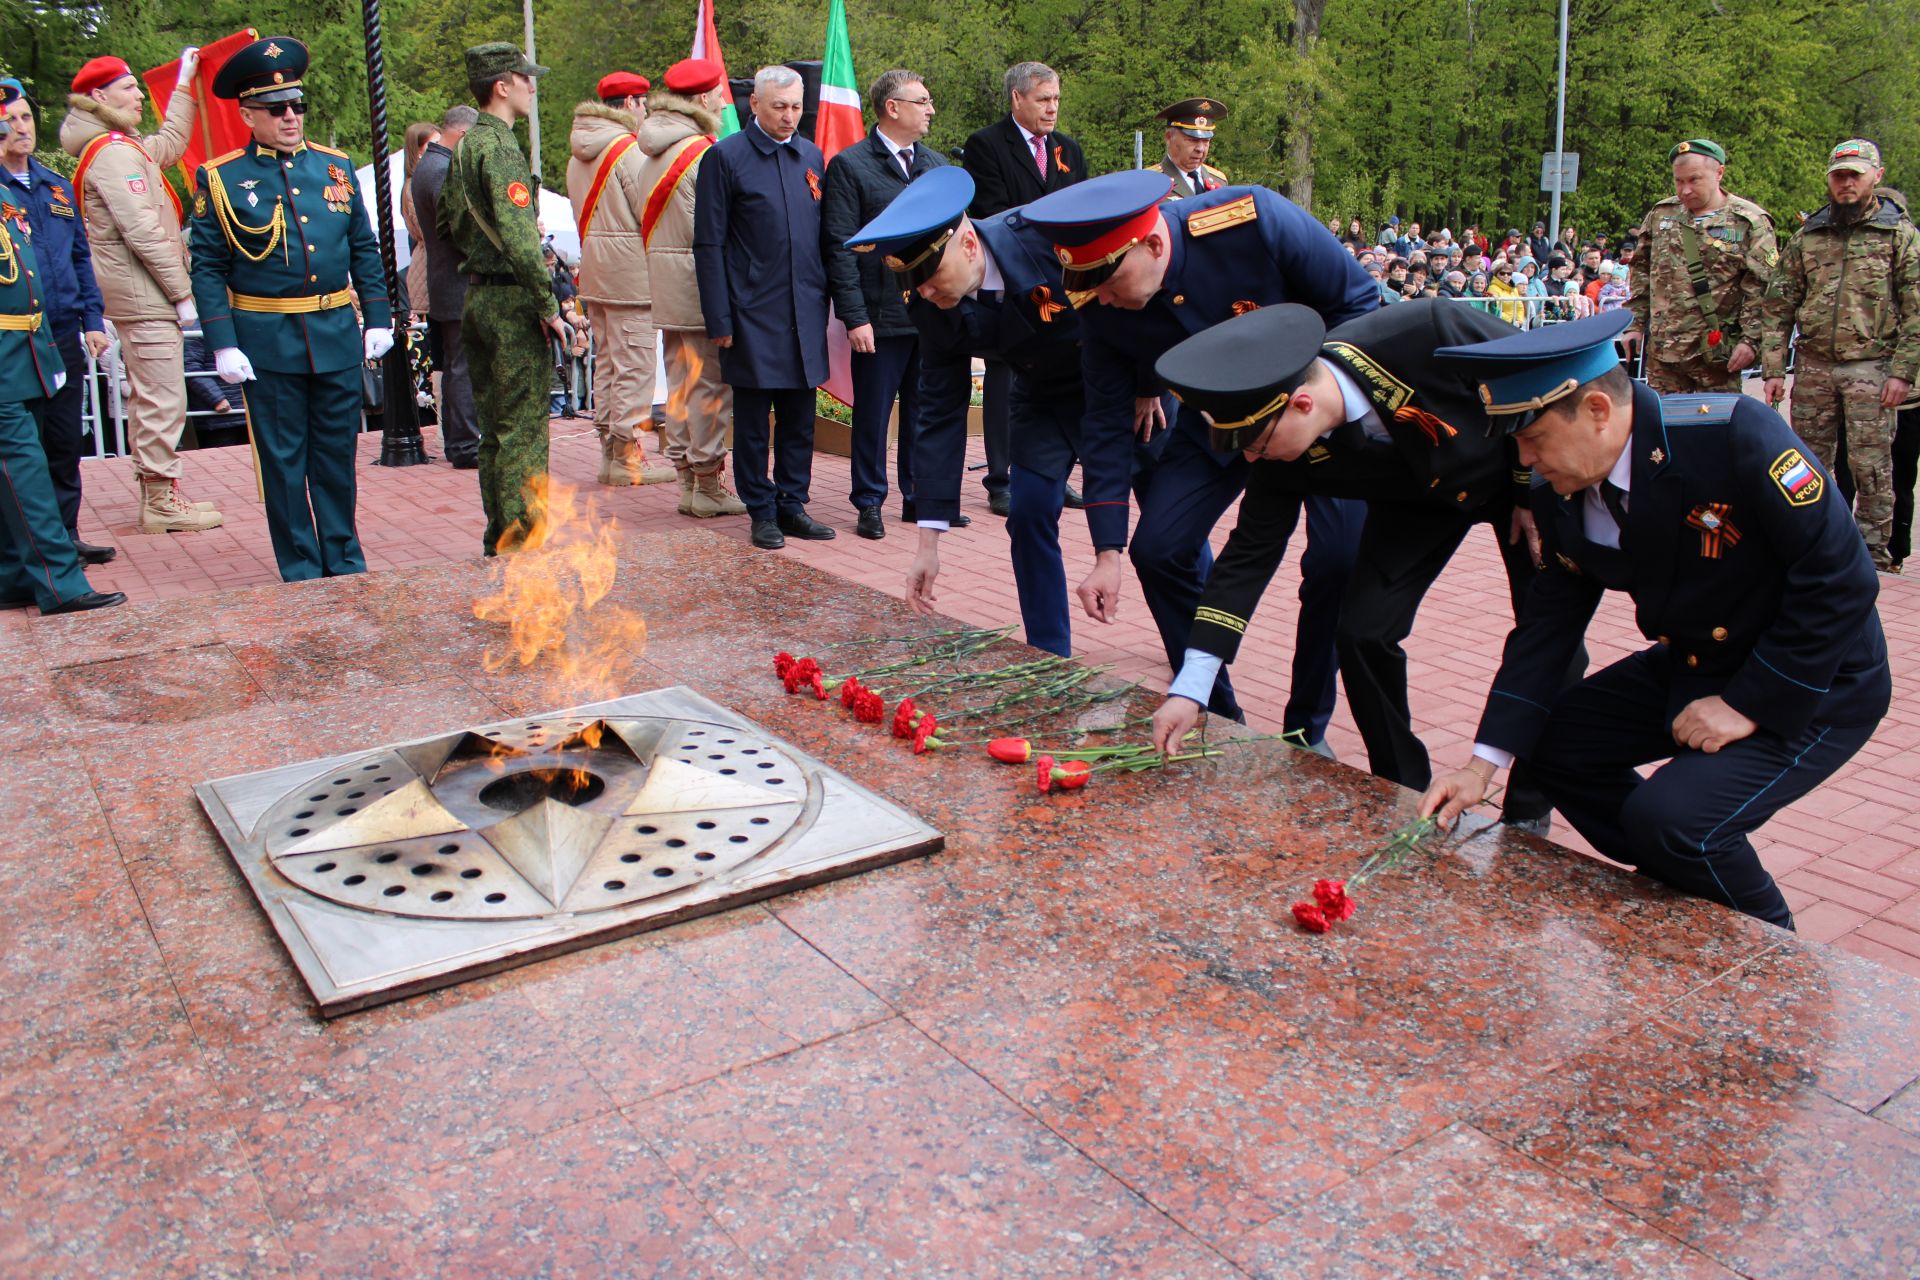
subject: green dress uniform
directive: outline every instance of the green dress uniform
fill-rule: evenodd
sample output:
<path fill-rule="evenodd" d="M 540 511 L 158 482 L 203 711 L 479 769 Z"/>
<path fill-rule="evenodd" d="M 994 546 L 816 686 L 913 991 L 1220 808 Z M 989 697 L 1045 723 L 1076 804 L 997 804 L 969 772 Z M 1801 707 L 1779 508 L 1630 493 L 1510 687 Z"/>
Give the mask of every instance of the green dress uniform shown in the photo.
<path fill-rule="evenodd" d="M 549 424 L 548 393 L 553 371 L 546 323 L 559 311 L 537 233 L 538 185 L 508 123 L 483 110 L 458 145 L 439 203 L 439 228 L 458 250 L 469 284 L 462 316 L 462 334 L 472 379 L 481 440 L 478 453 L 480 490 L 487 520 L 483 543 L 486 556 L 517 547 L 529 524 L 528 485 L 548 472 Z M 466 51 L 469 82 L 508 72 L 545 74 L 510 44 L 490 44 Z"/>
<path fill-rule="evenodd" d="M 43 612 L 54 612 L 70 601 L 89 595 L 91 590 L 60 513 L 41 440 L 39 422 L 48 400 L 63 383 L 64 366 L 53 344 L 37 279 L 38 266 L 29 241 L 24 212 L 12 219 L 0 219 L 0 600 L 10 604 L 38 603 Z"/>
<path fill-rule="evenodd" d="M 364 342 L 348 286 L 356 293 L 368 328 L 391 328 L 392 321 L 383 265 L 348 155 L 310 142 L 285 153 L 257 141 L 208 162 L 197 171 L 190 239 L 194 295 L 209 349 L 239 348 L 258 379 L 247 395 L 272 545 L 284 581 L 363 572 L 366 566 L 355 528 L 356 440 L 362 426 Z M 230 58 L 214 81 L 213 93 L 252 104 L 296 100 L 308 56 L 299 41 L 278 37 L 257 42 Z"/>

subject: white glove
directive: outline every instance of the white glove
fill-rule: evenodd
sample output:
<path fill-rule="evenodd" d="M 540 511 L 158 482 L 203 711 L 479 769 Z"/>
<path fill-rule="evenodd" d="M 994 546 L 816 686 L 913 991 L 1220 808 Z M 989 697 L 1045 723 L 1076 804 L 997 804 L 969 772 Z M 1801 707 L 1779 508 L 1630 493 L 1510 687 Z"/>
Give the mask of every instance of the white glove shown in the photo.
<path fill-rule="evenodd" d="M 255 379 L 255 373 L 246 355 L 238 348 L 231 347 L 216 349 L 215 354 L 215 366 L 218 377 L 226 383 L 234 384 Z"/>
<path fill-rule="evenodd" d="M 54 389 L 57 392 L 65 386 L 68 380 L 68 375 L 63 371 L 55 374 Z"/>
<path fill-rule="evenodd" d="M 365 360 L 370 361 L 378 360 L 394 348 L 393 330 L 389 328 L 370 327 L 364 330 L 364 344 Z"/>
<path fill-rule="evenodd" d="M 183 329 L 196 327 L 198 323 L 197 310 L 191 296 L 174 304 L 178 322 Z"/>
<path fill-rule="evenodd" d="M 199 64 L 199 49 L 195 46 L 187 46 L 182 49 L 179 61 L 180 65 L 177 81 L 177 87 L 183 87 L 193 80 Z"/>

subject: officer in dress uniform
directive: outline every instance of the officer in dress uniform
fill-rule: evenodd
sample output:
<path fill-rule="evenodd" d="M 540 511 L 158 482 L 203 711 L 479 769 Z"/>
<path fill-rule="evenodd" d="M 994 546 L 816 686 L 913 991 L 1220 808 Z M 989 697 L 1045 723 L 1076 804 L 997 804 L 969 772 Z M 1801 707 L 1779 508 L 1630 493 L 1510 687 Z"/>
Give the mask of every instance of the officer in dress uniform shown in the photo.
<path fill-rule="evenodd" d="M 49 398 L 61 389 L 68 376 L 51 338 L 25 211 L 15 210 L 10 217 L 0 217 L 0 605 L 38 604 L 43 615 L 82 611 L 124 603 L 123 593 L 97 593 L 91 589 L 60 510 L 41 440 L 40 425 Z M 0 119 L 0 139 L 11 133 L 11 126 Z"/>
<path fill-rule="evenodd" d="M 1493 316 L 1441 300 L 1425 299 L 1363 315 L 1328 333 L 1313 310 L 1290 304 L 1260 309 L 1204 331 L 1161 356 L 1157 370 L 1183 404 L 1206 418 L 1215 448 L 1244 453 L 1253 463 L 1236 527 L 1207 581 L 1180 671 L 1154 721 L 1153 740 L 1165 749 L 1192 728 L 1222 665 L 1233 661 L 1257 604 L 1284 555 L 1302 493 L 1366 499 L 1368 511 L 1355 570 L 1339 610 L 1339 652 L 1343 684 L 1375 775 L 1421 789 L 1432 780 L 1428 754 L 1411 726 L 1404 641 L 1427 591 L 1473 525 L 1486 522 L 1495 533 L 1506 567 L 1516 617 L 1536 573 L 1537 538 L 1528 504 L 1531 473 L 1517 467 L 1510 439 L 1489 420 L 1474 375 L 1434 351 L 1511 334 L 1513 328 Z M 1506 796 L 1506 819 L 1543 833 L 1551 807 L 1530 780 L 1518 776 Z M 1570 684 L 1586 670 L 1584 649 L 1565 675 Z"/>
<path fill-rule="evenodd" d="M 1084 508 L 1096 554 L 1116 561 L 1126 543 L 1131 446 L 1123 434 L 1110 436 L 1099 456 L 1084 451 L 1081 424 L 1084 410 L 1076 314 L 1067 303 L 1050 238 L 1029 226 L 1017 209 L 973 221 L 965 215 L 976 191 L 968 172 L 951 166 L 921 176 L 847 244 L 852 251 L 883 255 L 900 287 L 910 295 L 908 313 L 920 335 L 922 425 L 914 459 L 920 547 L 907 577 L 906 600 L 919 612 L 933 611 L 940 534 L 965 519 L 959 513 L 973 357 L 1001 359 L 1014 374 L 1010 386 L 1010 551 L 1026 640 L 1031 645 L 1065 656 L 1071 653 L 1069 598 L 1058 533 L 1068 474 L 1078 460 L 1116 498 Z"/>
<path fill-rule="evenodd" d="M 1826 470 L 1779 416 L 1755 398 L 1736 395 L 1660 395 L 1627 379 L 1612 341 L 1632 317 L 1617 310 L 1569 324 L 1436 353 L 1478 372 L 1490 413 L 1515 415 L 1520 460 L 1534 469 L 1533 503 L 1548 560 L 1511 634 L 1479 726 L 1472 762 L 1429 788 L 1420 809 L 1448 821 L 1481 798 L 1492 774 L 1516 757 L 1529 761 L 1548 796 L 1600 853 L 1684 891 L 1791 929 L 1788 905 L 1755 853 L 1747 835 L 1833 773 L 1867 741 L 1890 703 L 1890 678 L 1873 565 Z M 1605 593 L 1627 591 L 1650 646 L 1561 691 L 1561 675 Z M 1636 769 L 1671 756 L 1670 762 L 1643 778 Z"/>
<path fill-rule="evenodd" d="M 1159 169 L 1174 182 L 1170 198 L 1175 200 L 1208 192 L 1227 185 L 1227 177 L 1223 171 L 1206 163 L 1217 122 L 1228 114 L 1228 108 L 1218 101 L 1208 98 L 1191 98 L 1172 104 L 1156 114 L 1165 122 L 1165 153 Z"/>
<path fill-rule="evenodd" d="M 366 566 L 355 528 L 357 437 L 362 424 L 362 362 L 383 356 L 394 344 L 383 266 L 347 153 L 304 140 L 305 101 L 301 81 L 310 59 L 304 43 L 282 36 L 255 41 L 230 57 L 213 80 L 214 96 L 235 100 L 254 140 L 203 165 L 197 172 L 190 240 L 195 301 L 219 377 L 230 384 L 254 380 L 246 398 L 259 463 L 271 542 L 284 581 L 363 572 Z M 352 305 L 355 292 L 366 321 L 363 334 Z"/>
<path fill-rule="evenodd" d="M 1090 451 L 1137 430 L 1152 441 L 1134 482 L 1141 510 L 1129 553 L 1173 668 L 1179 668 L 1212 559 L 1207 539 L 1213 527 L 1245 486 L 1249 463 L 1241 454 L 1212 448 L 1205 422 L 1195 411 L 1181 409 L 1172 431 L 1153 435 L 1165 422 L 1164 385 L 1153 372 L 1157 358 L 1186 337 L 1257 307 L 1292 301 L 1313 307 L 1331 327 L 1379 307 L 1379 290 L 1350 254 L 1309 215 L 1278 194 L 1258 187 L 1228 187 L 1166 205 L 1172 182 L 1157 170 L 1110 174 L 1043 197 L 1022 210 L 1026 221 L 1048 235 L 1063 266 L 1063 284 L 1080 311 L 1087 404 L 1084 438 Z M 1335 624 L 1364 519 L 1364 505 L 1351 500 L 1316 496 L 1293 500 L 1308 511 L 1309 544 L 1303 557 L 1300 622 L 1284 726 L 1321 745 L 1336 695 Z M 1117 556 L 1101 558 L 1078 592 L 1088 614 L 1105 622 L 1114 618 L 1121 574 Z M 1210 711 L 1235 720 L 1243 715 L 1223 671 L 1207 702 Z M 1093 489 L 1090 475 L 1087 502 L 1118 500 L 1125 494 Z"/>

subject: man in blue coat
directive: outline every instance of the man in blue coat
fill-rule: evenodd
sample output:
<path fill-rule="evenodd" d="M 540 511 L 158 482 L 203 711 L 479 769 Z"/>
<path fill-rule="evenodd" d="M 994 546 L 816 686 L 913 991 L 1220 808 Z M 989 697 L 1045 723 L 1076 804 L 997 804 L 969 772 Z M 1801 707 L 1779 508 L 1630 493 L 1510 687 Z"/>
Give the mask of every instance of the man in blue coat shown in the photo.
<path fill-rule="evenodd" d="M 1489 414 L 1516 414 L 1519 461 L 1534 470 L 1533 505 L 1547 560 L 1511 632 L 1479 726 L 1471 763 L 1429 787 L 1420 809 L 1447 822 L 1483 798 L 1490 777 L 1517 757 L 1529 763 L 1547 796 L 1600 853 L 1686 892 L 1791 929 L 1789 908 L 1747 835 L 1831 775 L 1867 741 L 1889 706 L 1891 686 L 1873 563 L 1830 476 L 1778 415 L 1755 398 L 1736 395 L 1661 395 L 1628 380 L 1613 342 L 1630 318 L 1617 310 L 1569 324 L 1435 353 L 1478 370 Z M 1649 646 L 1562 692 L 1567 664 L 1607 590 L 1626 591 Z M 1662 759 L 1669 761 L 1645 778 L 1637 770 Z"/>
<path fill-rule="evenodd" d="M 104 326 L 102 297 L 94 277 L 90 247 L 71 184 L 33 157 L 36 139 L 34 114 L 17 81 L 0 79 L 0 111 L 12 131 L 0 145 L 0 213 L 9 208 L 25 210 L 44 275 L 40 281 L 53 343 L 69 375 L 61 390 L 49 398 L 41 420 L 42 442 L 63 521 L 83 563 L 102 564 L 114 559 L 117 549 L 82 542 L 77 535 L 81 500 L 82 405 L 87 353 L 98 359 L 111 345 Z"/>
<path fill-rule="evenodd" d="M 716 143 L 701 160 L 696 185 L 694 248 L 696 278 L 709 337 L 720 350 L 722 377 L 734 389 L 734 450 L 736 485 L 751 518 L 753 545 L 767 550 L 784 546 L 785 538 L 832 539 L 835 531 L 808 516 L 816 390 L 827 379 L 827 283 L 820 247 L 824 162 L 820 149 L 796 132 L 804 107 L 803 85 L 797 72 L 776 64 L 759 70 L 750 100 L 752 117 L 742 130 Z M 768 479 L 769 447 L 773 450 L 773 477 Z"/>
<path fill-rule="evenodd" d="M 1153 370 L 1158 357 L 1192 334 L 1259 307 L 1290 301 L 1312 307 L 1330 328 L 1379 307 L 1379 290 L 1350 254 L 1313 218 L 1280 195 L 1259 187 L 1226 187 L 1167 205 L 1172 180 L 1156 170 L 1107 175 L 1048 195 L 1024 208 L 1025 219 L 1048 234 L 1063 265 L 1063 284 L 1080 308 L 1087 404 L 1083 435 L 1089 446 L 1137 431 L 1152 442 L 1135 483 L 1140 510 L 1130 555 L 1172 667 L 1179 670 L 1211 563 L 1208 535 L 1245 486 L 1250 463 L 1240 454 L 1212 449 L 1203 417 L 1184 407 L 1163 436 L 1165 385 Z M 1336 697 L 1336 623 L 1365 519 L 1363 502 L 1314 495 L 1293 500 L 1309 514 L 1296 652 L 1283 726 L 1321 745 Z M 1115 616 L 1121 570 L 1117 555 L 1102 558 L 1077 592 L 1088 615 L 1107 622 Z M 1206 704 L 1216 714 L 1239 720 L 1243 715 L 1223 669 Z M 1096 489 L 1088 475 L 1088 504 L 1126 496 Z"/>
<path fill-rule="evenodd" d="M 1113 436 L 1102 453 L 1083 456 L 1079 326 L 1061 285 L 1061 272 L 1049 240 L 1013 210 L 974 221 L 965 212 L 976 197 L 974 179 L 964 170 L 946 169 L 924 176 L 847 244 L 854 252 L 882 259 L 898 288 L 911 294 L 908 313 L 920 334 L 922 429 L 915 460 L 920 546 L 907 580 L 907 602 L 919 613 L 934 610 L 940 535 L 966 519 L 958 514 L 974 356 L 998 359 L 1010 370 L 1010 549 L 1026 641 L 1063 657 L 1071 653 L 1069 599 L 1058 534 L 1067 476 L 1077 460 L 1119 498 L 1085 508 L 1095 553 L 1116 560 L 1126 544 L 1130 440 Z"/>

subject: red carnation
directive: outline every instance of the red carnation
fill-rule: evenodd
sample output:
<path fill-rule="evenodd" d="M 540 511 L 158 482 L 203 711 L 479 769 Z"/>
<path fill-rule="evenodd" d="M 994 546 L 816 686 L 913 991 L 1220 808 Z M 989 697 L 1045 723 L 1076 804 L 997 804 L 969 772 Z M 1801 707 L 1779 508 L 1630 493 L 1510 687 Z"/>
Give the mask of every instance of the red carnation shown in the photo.
<path fill-rule="evenodd" d="M 822 674 L 817 668 L 809 675 L 809 684 L 816 698 L 824 701 L 828 697 Z"/>
<path fill-rule="evenodd" d="M 800 674 L 797 667 L 790 667 L 781 677 L 785 689 L 788 694 L 796 693 L 804 679 Z"/>
<path fill-rule="evenodd" d="M 1313 898 L 1330 922 L 1341 922 L 1351 918 L 1357 909 L 1357 903 L 1346 892 L 1344 880 L 1321 879 L 1315 882 L 1312 889 Z"/>
<path fill-rule="evenodd" d="M 896 710 L 891 729 L 893 736 L 907 739 L 912 733 L 912 726 L 917 710 L 911 697 L 901 701 Z"/>
<path fill-rule="evenodd" d="M 784 678 L 797 662 L 792 655 L 784 650 L 776 653 L 773 661 L 776 674 Z"/>
<path fill-rule="evenodd" d="M 863 691 L 863 687 L 857 677 L 848 677 L 840 688 L 840 699 L 844 707 L 851 709 L 856 707 L 858 695 Z"/>
<path fill-rule="evenodd" d="M 913 738 L 913 750 L 915 754 L 924 754 L 930 743 L 936 747 L 940 744 L 934 738 L 938 726 L 937 717 L 929 713 L 921 716 L 918 724 L 915 728 Z"/>
<path fill-rule="evenodd" d="M 1078 789 L 1086 785 L 1090 778 L 1093 765 L 1081 759 L 1062 763 L 1054 771 L 1054 783 L 1062 790 Z"/>
<path fill-rule="evenodd" d="M 1307 931 L 1315 933 L 1326 933 L 1332 926 L 1322 907 L 1315 903 L 1306 901 L 1300 901 L 1292 904 L 1292 912 L 1299 925 Z"/>
<path fill-rule="evenodd" d="M 1032 743 L 1026 738 L 1000 738 L 991 741 L 988 745 L 988 752 L 991 758 L 999 762 L 1012 764 L 1027 763 L 1032 757 Z"/>
<path fill-rule="evenodd" d="M 1053 776 L 1055 761 L 1051 755 L 1042 755 L 1036 760 L 1037 772 L 1037 782 L 1039 790 L 1043 792 L 1049 792 L 1052 788 L 1054 780 Z"/>
<path fill-rule="evenodd" d="M 1723 331 L 1719 329 L 1713 329 L 1708 332 L 1707 337 L 1707 341 L 1710 347 L 1716 347 L 1722 343 L 1724 336 Z"/>

